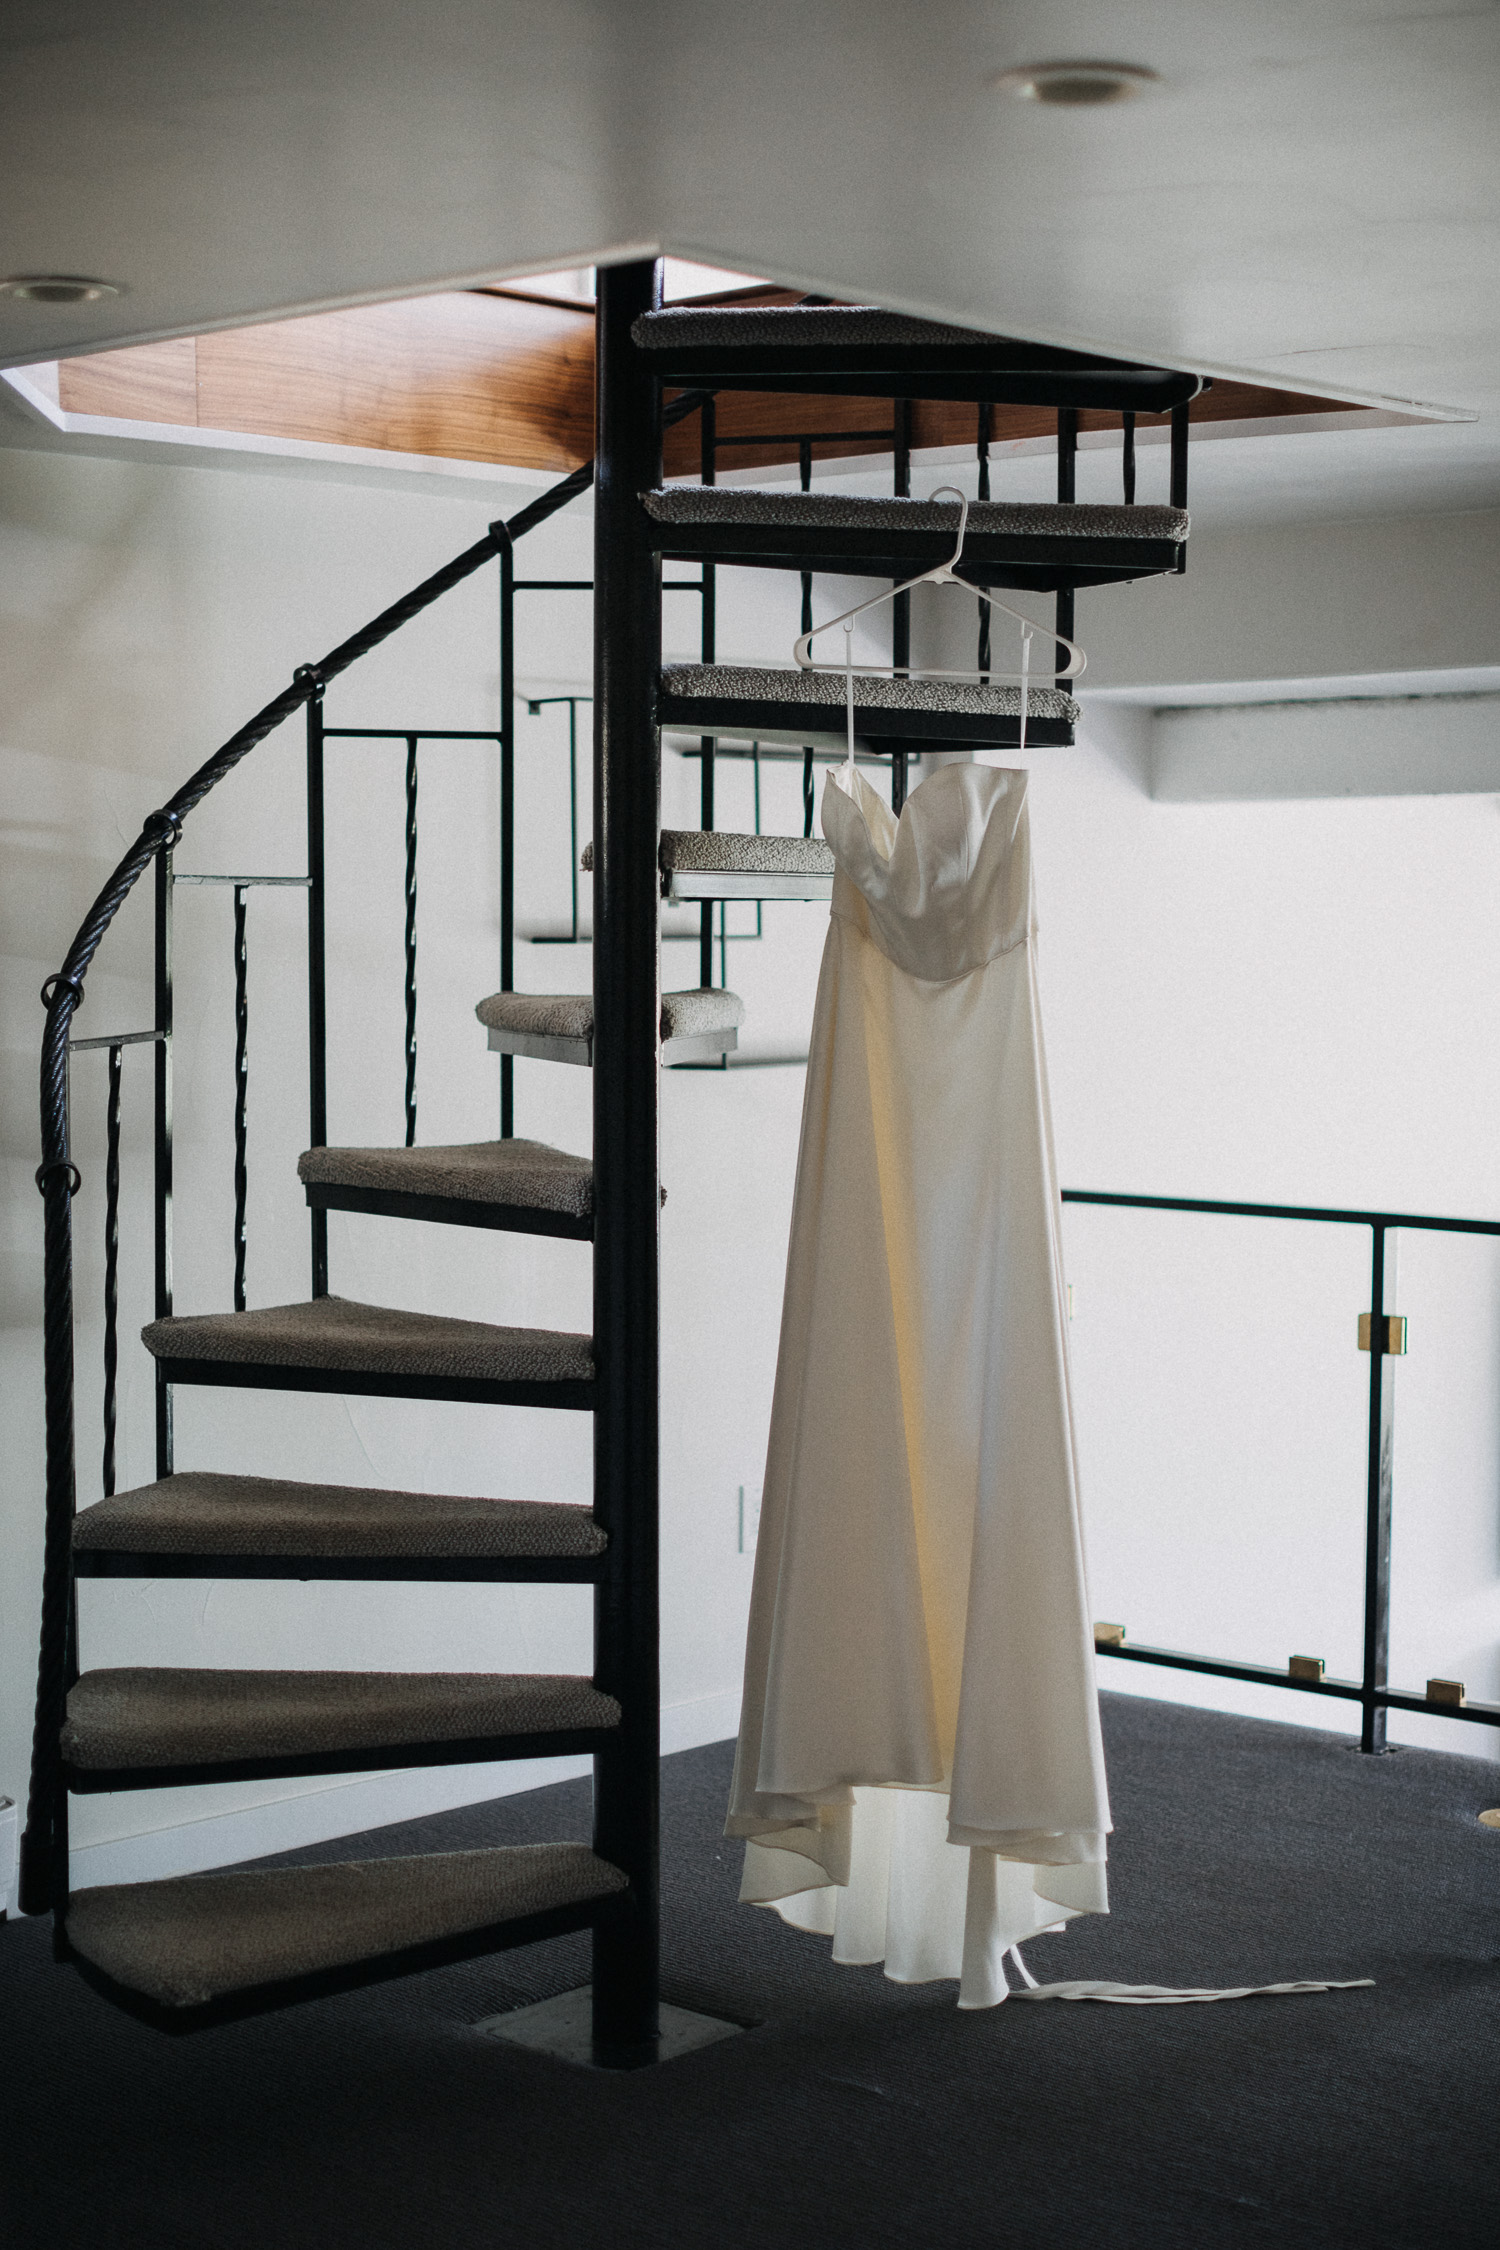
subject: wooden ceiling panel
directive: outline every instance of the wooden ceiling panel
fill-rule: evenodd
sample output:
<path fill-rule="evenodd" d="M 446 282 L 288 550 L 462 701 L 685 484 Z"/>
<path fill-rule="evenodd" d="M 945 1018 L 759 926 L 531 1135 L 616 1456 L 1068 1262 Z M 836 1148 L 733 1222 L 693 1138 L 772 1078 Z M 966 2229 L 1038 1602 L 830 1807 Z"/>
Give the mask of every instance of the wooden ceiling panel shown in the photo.
<path fill-rule="evenodd" d="M 593 317 L 588 305 L 498 289 L 450 292 L 181 339 L 60 363 L 60 397 L 64 410 L 567 473 L 591 457 L 593 446 Z M 802 436 L 812 436 L 815 462 L 890 452 L 893 408 L 885 399 L 726 391 L 717 398 L 718 473 L 795 466 Z M 1193 422 L 1247 420 L 1349 410 L 1345 402 L 1218 381 L 1190 407 Z M 962 402 L 915 401 L 911 412 L 914 449 L 974 447 L 980 409 Z M 1052 437 L 1056 424 L 1050 409 L 996 406 L 989 410 L 993 443 Z M 694 413 L 666 433 L 665 465 L 668 476 L 698 475 L 701 456 L 700 418 Z M 793 293 L 761 289 L 725 293 L 725 302 L 786 301 Z M 1081 429 L 1119 429 L 1118 415 L 1085 411 Z M 1167 418 L 1141 415 L 1140 426 Z"/>
<path fill-rule="evenodd" d="M 59 363 L 59 402 L 64 412 L 189 427 L 197 425 L 196 338 L 184 337 Z"/>
<path fill-rule="evenodd" d="M 567 472 L 590 458 L 593 450 L 593 323 L 586 315 L 560 306 L 465 291 L 208 334 L 198 340 L 199 419 L 205 427 Z"/>

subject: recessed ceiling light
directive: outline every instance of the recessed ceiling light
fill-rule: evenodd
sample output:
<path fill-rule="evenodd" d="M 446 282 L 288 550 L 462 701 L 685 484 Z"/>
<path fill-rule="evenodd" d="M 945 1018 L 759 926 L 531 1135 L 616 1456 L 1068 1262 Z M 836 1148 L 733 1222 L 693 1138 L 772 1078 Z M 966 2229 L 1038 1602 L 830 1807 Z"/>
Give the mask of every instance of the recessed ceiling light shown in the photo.
<path fill-rule="evenodd" d="M 1160 82 L 1157 73 L 1145 67 L 1120 63 L 1082 60 L 1042 63 L 1010 69 L 998 74 L 991 83 L 1016 99 L 1063 107 L 1103 106 L 1130 99 Z"/>
<path fill-rule="evenodd" d="M 89 277 L 49 274 L 10 276 L 0 281 L 0 296 L 48 304 L 90 303 L 124 294 L 121 285 Z"/>

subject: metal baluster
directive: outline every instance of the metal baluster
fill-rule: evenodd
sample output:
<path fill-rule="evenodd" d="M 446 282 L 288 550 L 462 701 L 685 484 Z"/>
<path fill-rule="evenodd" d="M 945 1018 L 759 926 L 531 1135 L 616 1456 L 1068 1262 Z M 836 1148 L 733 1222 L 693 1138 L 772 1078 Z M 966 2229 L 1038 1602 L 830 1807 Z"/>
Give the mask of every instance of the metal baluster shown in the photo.
<path fill-rule="evenodd" d="M 579 704 L 592 701 L 591 696 L 563 696 L 526 699 L 528 715 L 539 716 L 546 707 L 557 704 L 566 705 L 568 711 L 570 834 L 570 929 L 568 939 L 556 940 L 544 935 L 535 942 L 580 943 L 578 798 L 576 712 Z"/>
<path fill-rule="evenodd" d="M 760 743 L 758 741 L 751 745 L 754 801 L 754 831 L 757 836 L 762 833 Z M 756 918 L 756 939 L 763 937 L 763 902 L 759 900 L 755 901 Z"/>
<path fill-rule="evenodd" d="M 714 566 L 706 561 L 701 565 L 702 588 L 700 654 L 703 664 L 713 664 L 716 651 L 716 576 Z M 716 737 L 700 736 L 700 828 L 709 832 L 715 827 L 715 761 Z M 715 399 L 711 394 L 704 396 L 700 411 L 700 478 L 705 487 L 716 484 L 717 439 Z M 706 988 L 712 985 L 713 902 L 705 901 L 700 908 L 700 985 Z"/>
<path fill-rule="evenodd" d="M 1187 508 L 1188 482 L 1189 404 L 1183 403 L 1171 409 L 1170 462 L 1170 503 L 1173 507 Z M 1177 574 L 1185 574 L 1187 543 L 1183 541 L 1178 546 Z"/>
<path fill-rule="evenodd" d="M 806 744 L 803 748 L 803 794 L 804 838 L 811 838 L 815 810 L 814 747 Z M 811 631 L 813 623 L 812 593 L 812 574 L 805 570 L 801 575 L 801 632 L 805 634 Z M 808 492 L 811 486 L 811 442 L 802 438 L 799 442 L 799 466 L 801 491 Z"/>
<path fill-rule="evenodd" d="M 1060 504 L 1073 504 L 1076 499 L 1076 461 L 1079 419 L 1077 409 L 1059 409 L 1057 416 L 1057 497 Z M 1070 586 L 1059 586 L 1055 596 L 1055 630 L 1058 635 L 1072 639 L 1075 625 L 1075 590 Z M 1071 660 L 1060 641 L 1054 644 L 1053 672 L 1061 671 Z"/>
<path fill-rule="evenodd" d="M 173 1315 L 173 859 L 170 839 L 157 852 L 155 878 L 155 1027 L 159 1036 L 154 1048 L 154 1309 L 157 1320 Z M 160 1480 L 174 1472 L 173 1390 L 155 1362 L 156 1474 Z"/>
<path fill-rule="evenodd" d="M 108 1064 L 104 1294 L 104 1373 L 102 1491 L 105 1498 L 112 1497 L 116 1488 L 116 1420 L 118 1348 L 118 1271 L 122 1047 L 116 1043 L 108 1049 Z"/>
<path fill-rule="evenodd" d="M 1135 442 L 1136 416 L 1133 411 L 1124 411 L 1122 415 L 1122 477 L 1124 504 L 1131 507 L 1135 504 L 1136 481 L 1136 463 Z"/>
<path fill-rule="evenodd" d="M 571 941 L 577 943 L 580 935 L 579 897 L 578 789 L 576 723 L 577 698 L 569 697 L 568 702 L 569 736 L 571 919 L 570 929 Z"/>
<path fill-rule="evenodd" d="M 515 888 L 515 730 L 514 615 L 515 573 L 513 543 L 508 529 L 500 543 L 500 873 L 500 984 L 503 992 L 514 990 Z M 514 1132 L 514 1056 L 505 1053 L 500 1059 L 500 1138 L 511 1138 Z"/>
<path fill-rule="evenodd" d="M 414 1147 L 416 1130 L 417 1004 L 416 979 L 417 944 L 416 929 L 417 888 L 417 736 L 408 734 L 406 759 L 405 962 L 405 1146 Z"/>
<path fill-rule="evenodd" d="M 1372 1224 L 1370 1360 L 1367 1455 L 1367 1510 L 1363 1632 L 1361 1751 L 1372 1755 L 1386 1750 L 1387 1711 L 1374 1697 L 1387 1687 L 1393 1470 L 1394 1365 L 1386 1349 L 1386 1225 L 1378 1220 Z"/>
<path fill-rule="evenodd" d="M 894 401 L 894 492 L 897 497 L 910 497 L 912 406 L 910 399 Z M 909 593 L 897 596 L 893 603 L 892 662 L 898 672 L 910 670 L 910 613 L 911 597 Z M 892 749 L 891 804 L 893 812 L 899 815 L 907 794 L 907 752 L 904 747 Z"/>
<path fill-rule="evenodd" d="M 992 419 L 992 409 L 989 401 L 979 404 L 977 447 L 978 469 L 978 500 L 987 503 L 991 497 L 990 472 L 990 450 Z M 978 618 L 977 668 L 987 680 L 991 666 L 991 611 L 988 603 L 982 599 L 977 602 Z"/>
<path fill-rule="evenodd" d="M 327 1145 L 327 1110 L 324 732 L 322 689 L 309 696 L 306 709 L 309 1029 L 309 1140 L 312 1148 Z M 328 1295 L 328 1215 L 326 1209 L 311 1209 L 311 1285 L 314 1298 Z M 313 671 L 310 666 L 297 673 L 299 680 Z"/>
<path fill-rule="evenodd" d="M 236 1029 L 234 1143 L 234 1311 L 243 1312 L 246 1308 L 247 1113 L 248 1071 L 247 919 L 247 888 L 236 884 L 234 894 L 235 1019 Z"/>

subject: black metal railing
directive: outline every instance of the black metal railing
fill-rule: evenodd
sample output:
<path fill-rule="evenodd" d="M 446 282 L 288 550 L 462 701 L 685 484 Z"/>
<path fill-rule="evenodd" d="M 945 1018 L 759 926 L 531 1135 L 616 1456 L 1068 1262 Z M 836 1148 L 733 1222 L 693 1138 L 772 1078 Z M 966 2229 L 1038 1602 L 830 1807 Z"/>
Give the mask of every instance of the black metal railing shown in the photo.
<path fill-rule="evenodd" d="M 567 707 L 568 717 L 569 834 L 570 902 L 569 930 L 565 936 L 554 938 L 543 936 L 533 942 L 577 944 L 581 942 L 579 894 L 580 848 L 579 830 L 577 712 L 580 705 L 592 705 L 593 696 L 576 693 L 527 698 L 528 715 L 539 716 L 545 708 L 559 705 Z"/>
<path fill-rule="evenodd" d="M 406 736 L 405 792 L 406 798 L 404 900 L 405 906 L 404 930 L 405 1074 L 404 1097 L 405 1119 L 405 1146 L 414 1147 L 416 1131 L 417 999 L 416 979 L 417 957 L 417 876 L 418 796 L 417 735 Z"/>
<path fill-rule="evenodd" d="M 44 1382 L 46 1437 L 46 1517 L 37 1698 L 30 1799 L 22 1853 L 22 1910 L 37 1914 L 67 1894 L 68 1824 L 59 1745 L 67 1694 L 77 1673 L 70 1544 L 76 1499 L 72 1203 L 83 1182 L 71 1152 L 70 1058 L 87 1048 L 106 1051 L 104 1491 L 114 1490 L 117 1454 L 120 1149 L 124 1046 L 148 1042 L 154 1050 L 154 1309 L 157 1319 L 172 1313 L 173 1120 L 172 1077 L 174 891 L 178 882 L 227 884 L 234 892 L 236 1053 L 234 1302 L 244 1309 L 248 1162 L 248 892 L 270 882 L 307 889 L 311 1142 L 326 1141 L 327 1101 L 323 745 L 325 731 L 321 708 L 327 685 L 481 568 L 499 560 L 504 590 L 511 584 L 514 543 L 591 487 L 591 462 L 571 474 L 420 584 L 292 681 L 214 753 L 159 810 L 151 813 L 80 924 L 61 967 L 42 987 L 46 1018 L 40 1064 L 41 1161 L 35 1177 L 44 1202 Z M 173 857 L 189 815 L 246 756 L 300 709 L 306 712 L 308 873 L 300 877 L 174 876 Z M 75 1041 L 71 1032 L 93 960 L 119 912 L 148 868 L 154 868 L 155 1022 L 149 1029 Z M 501 727 L 488 735 L 502 746 L 502 964 L 508 978 L 513 931 L 513 659 L 509 644 L 510 604 L 503 598 Z M 408 746 L 406 1100 L 409 1138 L 414 1127 L 415 861 L 415 765 L 411 729 L 396 732 Z M 156 1379 L 156 1474 L 172 1470 L 172 1395 L 158 1365 Z M 327 1213 L 311 1211 L 314 1295 L 327 1292 Z M 511 1131 L 507 1077 L 501 1131 Z"/>
<path fill-rule="evenodd" d="M 1369 1228 L 1371 1237 L 1368 1327 L 1370 1362 L 1365 1458 L 1365 1530 L 1361 1674 L 1358 1680 L 1324 1678 L 1312 1667 L 1298 1672 L 1118 1641 L 1100 1644 L 1100 1654 L 1128 1661 L 1227 1678 L 1358 1703 L 1361 1710 L 1360 1750 L 1377 1754 L 1386 1748 L 1386 1713 L 1393 1709 L 1488 1725 L 1500 1725 L 1500 1704 L 1451 1700 L 1391 1688 L 1388 1679 L 1394 1455 L 1394 1355 L 1390 1348 L 1386 1298 L 1388 1233 L 1399 1230 L 1500 1237 L 1500 1221 L 1353 1209 L 1139 1195 L 1064 1189 L 1063 1203 Z"/>
<path fill-rule="evenodd" d="M 910 493 L 912 446 L 911 400 L 892 400 L 889 425 L 726 433 L 718 425 L 716 393 L 696 390 L 682 394 L 665 409 L 665 423 L 700 415 L 699 474 L 704 485 L 716 484 L 722 450 L 796 446 L 800 489 L 811 491 L 815 448 L 863 443 L 893 451 L 893 491 L 899 496 Z M 700 760 L 700 825 L 707 831 L 717 824 L 716 766 L 718 759 L 750 760 L 755 768 L 756 833 L 759 829 L 761 759 L 802 764 L 803 835 L 811 836 L 815 811 L 814 764 L 836 762 L 842 753 L 737 743 L 726 745 L 707 735 L 681 754 Z M 577 709 L 592 698 L 576 692 L 523 698 L 530 717 L 556 704 L 569 713 L 569 914 L 563 931 L 533 933 L 532 943 L 581 944 L 577 794 Z M 699 913 L 700 985 L 712 985 L 716 945 L 720 983 L 728 984 L 728 946 L 763 937 L 763 915 L 757 903 L 755 931 L 731 931 L 724 902 L 703 901 Z M 716 662 L 716 580 L 714 563 L 705 560 L 696 579 L 663 578 L 662 592 L 691 594 L 701 600 L 700 662 Z M 511 573 L 502 584 L 502 651 L 514 646 L 514 599 L 518 593 L 593 593 L 592 578 L 516 578 Z M 1077 411 L 1058 412 L 1058 500 L 1065 503 L 1076 499 Z M 1174 505 L 1186 502 L 1188 408 L 1172 409 L 1170 428 L 1170 487 Z M 862 761 L 889 771 L 893 809 L 899 810 L 907 792 L 909 748 L 899 745 L 860 753 Z M 990 499 L 993 407 L 986 401 L 977 407 L 975 446 L 980 500 Z M 1135 414 L 1121 413 L 1122 492 L 1127 505 L 1135 505 Z M 892 662 L 898 665 L 910 662 L 910 597 L 902 597 L 893 610 Z M 991 663 L 991 611 L 980 601 L 977 669 L 987 673 Z M 1072 633 L 1074 596 L 1070 588 L 1058 593 L 1057 629 Z M 812 572 L 801 572 L 801 628 L 812 629 Z M 502 1058 L 503 1083 L 508 1089 L 513 1062 Z M 512 989 L 508 962 L 502 965 L 502 990 Z M 510 1131 L 508 1097 L 504 1130 Z"/>
<path fill-rule="evenodd" d="M 496 744 L 505 758 L 505 729 L 331 727 L 322 721 L 321 698 L 308 711 L 310 804 L 316 796 L 319 817 L 309 823 L 309 884 L 316 902 L 314 912 L 318 924 L 317 957 L 321 964 L 327 957 L 323 925 L 326 876 L 324 807 L 326 783 L 324 744 L 334 740 L 396 741 L 404 745 L 404 833 L 403 920 L 404 978 L 403 1098 L 406 1147 L 415 1146 L 417 1115 L 417 1049 L 418 749 L 427 742 L 479 742 Z M 326 967 L 321 970 L 312 1071 L 317 1082 L 320 1125 L 311 1145 L 326 1144 L 326 1068 L 322 1060 L 326 1039 Z M 509 805 L 501 788 L 501 866 L 513 861 L 513 797 Z M 506 940 L 513 920 L 513 896 L 509 918 L 502 907 L 502 976 L 510 974 L 510 955 Z M 502 1121 L 502 1137 L 509 1137 L 509 1121 Z"/>
<path fill-rule="evenodd" d="M 233 1310 L 245 1311 L 248 1244 L 248 1150 L 249 1016 L 248 987 L 249 944 L 248 901 L 251 890 L 309 888 L 307 876 L 182 873 L 169 861 L 163 875 L 169 894 L 182 887 L 228 888 L 233 896 L 233 961 L 235 1044 L 233 1098 Z M 175 912 L 169 916 L 169 927 L 175 928 Z"/>

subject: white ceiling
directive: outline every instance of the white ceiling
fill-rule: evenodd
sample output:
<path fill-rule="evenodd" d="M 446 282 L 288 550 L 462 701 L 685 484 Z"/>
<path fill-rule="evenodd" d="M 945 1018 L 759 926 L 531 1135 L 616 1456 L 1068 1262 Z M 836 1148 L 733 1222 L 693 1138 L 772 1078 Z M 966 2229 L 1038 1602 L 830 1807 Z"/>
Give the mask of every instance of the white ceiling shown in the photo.
<path fill-rule="evenodd" d="M 1500 6 L 1416 0 L 1134 0 L 770 0 L 424 0 L 241 0 L 233 7 L 175 0 L 10 0 L 0 33 L 0 272 L 67 271 L 118 280 L 129 293 L 96 307 L 39 307 L 0 300 L 0 365 L 354 300 L 652 250 L 1032 336 L 1364 400 L 1421 402 L 1482 419 L 1477 428 L 1288 437 L 1211 471 L 1268 521 L 1315 465 L 1322 513 L 1494 506 L 1500 490 Z M 1030 60 L 1101 55 L 1154 67 L 1164 83 L 1141 101 L 1084 113 L 1015 104 L 988 83 L 997 70 Z"/>

